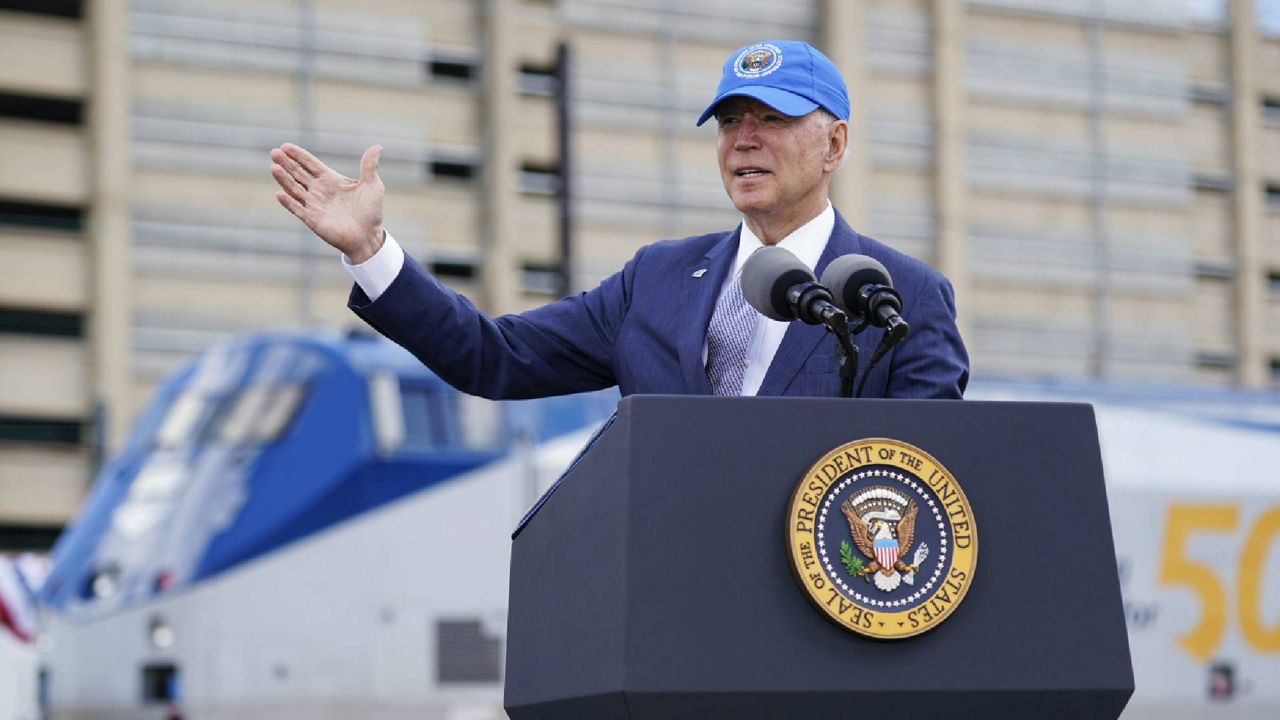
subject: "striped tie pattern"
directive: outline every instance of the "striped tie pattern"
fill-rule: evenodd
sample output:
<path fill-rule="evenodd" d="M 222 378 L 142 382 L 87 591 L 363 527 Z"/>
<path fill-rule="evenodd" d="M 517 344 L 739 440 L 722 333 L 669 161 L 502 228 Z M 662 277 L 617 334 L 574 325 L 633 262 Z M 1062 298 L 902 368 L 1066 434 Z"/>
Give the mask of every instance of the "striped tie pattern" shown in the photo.
<path fill-rule="evenodd" d="M 707 363 L 706 370 L 713 394 L 723 396 L 740 395 L 747 366 L 747 350 L 759 315 L 747 302 L 742 291 L 739 277 L 735 277 L 728 288 L 720 295 L 708 327 L 707 336 Z"/>

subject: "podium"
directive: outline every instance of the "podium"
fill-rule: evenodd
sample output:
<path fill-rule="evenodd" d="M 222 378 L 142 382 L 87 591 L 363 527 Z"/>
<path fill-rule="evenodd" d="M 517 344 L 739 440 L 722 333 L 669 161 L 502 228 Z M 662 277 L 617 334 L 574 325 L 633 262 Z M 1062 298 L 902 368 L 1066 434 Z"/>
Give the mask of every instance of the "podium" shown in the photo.
<path fill-rule="evenodd" d="M 511 719 L 654 719 L 879 717 L 993 720 L 1118 718 L 1134 685 L 1093 410 L 1084 404 L 782 398 L 633 396 L 622 399 L 615 418 L 514 536 L 512 553 L 505 705 Z M 842 444 L 876 436 L 915 445 L 943 464 L 967 494 L 981 544 L 969 592 L 946 621 L 918 637 L 878 641 L 848 632 L 817 610 L 793 576 L 786 543 L 786 511 L 797 485 L 816 460 Z"/>

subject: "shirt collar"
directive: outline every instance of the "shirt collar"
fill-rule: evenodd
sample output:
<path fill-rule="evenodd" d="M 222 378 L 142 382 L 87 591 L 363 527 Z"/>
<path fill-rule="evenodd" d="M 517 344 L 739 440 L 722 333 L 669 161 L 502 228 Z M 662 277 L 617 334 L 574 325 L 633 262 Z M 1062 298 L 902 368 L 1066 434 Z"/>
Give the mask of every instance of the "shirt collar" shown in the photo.
<path fill-rule="evenodd" d="M 825 210 L 781 240 L 777 245 L 790 251 L 811 269 L 815 268 L 834 228 L 835 216 L 832 204 L 828 201 Z M 751 254 L 764 245 L 750 229 L 744 219 L 741 224 L 740 241 L 731 276 L 736 277 Z"/>

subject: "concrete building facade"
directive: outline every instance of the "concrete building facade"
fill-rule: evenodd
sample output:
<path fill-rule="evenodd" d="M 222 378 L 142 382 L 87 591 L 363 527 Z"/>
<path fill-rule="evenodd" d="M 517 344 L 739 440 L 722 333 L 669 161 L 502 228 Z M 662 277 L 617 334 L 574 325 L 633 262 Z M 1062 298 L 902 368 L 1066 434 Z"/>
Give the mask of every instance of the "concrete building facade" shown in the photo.
<path fill-rule="evenodd" d="M 274 202 L 267 149 L 294 140 L 350 176 L 364 147 L 382 143 L 387 225 L 410 254 L 493 313 L 522 310 L 555 298 L 562 270 L 582 290 L 614 271 L 644 243 L 729 227 L 738 220 L 720 185 L 713 149 L 714 127 L 693 127 L 732 48 L 768 37 L 807 38 L 828 53 L 847 76 L 853 107 L 851 152 L 834 185 L 835 204 L 854 226 L 936 266 L 953 279 L 975 376 L 1077 378 L 1259 388 L 1280 385 L 1280 5 L 1271 0 L 808 0 L 789 2 L 692 0 L 0 0 L 0 549 L 47 545 L 82 496 L 96 461 L 118 443 L 159 379 L 192 354 L 246 329 L 355 326 L 344 304 L 349 281 L 334 255 Z M 574 249 L 566 266 L 559 241 L 555 53 L 562 40 L 569 47 Z"/>

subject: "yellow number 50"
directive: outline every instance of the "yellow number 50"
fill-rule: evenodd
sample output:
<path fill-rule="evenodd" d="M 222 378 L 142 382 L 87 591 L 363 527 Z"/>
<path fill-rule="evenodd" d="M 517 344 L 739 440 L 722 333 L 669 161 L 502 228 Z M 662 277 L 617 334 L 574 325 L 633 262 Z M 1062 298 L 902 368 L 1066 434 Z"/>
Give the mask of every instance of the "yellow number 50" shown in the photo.
<path fill-rule="evenodd" d="M 1194 658 L 1205 661 L 1215 652 L 1225 632 L 1227 599 L 1221 583 L 1212 567 L 1189 560 L 1184 553 L 1188 537 L 1196 532 L 1233 532 L 1239 523 L 1238 507 L 1230 505 L 1171 505 L 1168 512 L 1159 579 L 1165 585 L 1185 585 L 1200 598 L 1202 611 L 1199 623 L 1179 641 Z M 1239 566 L 1237 604 L 1242 633 L 1246 643 L 1259 652 L 1280 652 L 1280 622 L 1268 630 L 1261 616 L 1262 574 L 1271 540 L 1280 535 L 1280 508 L 1272 508 L 1261 515 L 1246 539 Z"/>

